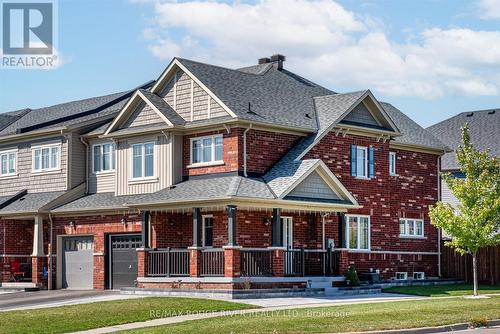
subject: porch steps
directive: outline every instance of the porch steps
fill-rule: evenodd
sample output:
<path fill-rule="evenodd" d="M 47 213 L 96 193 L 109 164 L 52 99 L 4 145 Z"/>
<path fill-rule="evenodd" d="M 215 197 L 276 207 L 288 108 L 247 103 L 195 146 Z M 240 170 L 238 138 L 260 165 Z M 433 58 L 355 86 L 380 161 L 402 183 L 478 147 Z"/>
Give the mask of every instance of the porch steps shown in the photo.
<path fill-rule="evenodd" d="M 334 283 L 340 283 L 339 279 L 335 277 L 322 277 L 309 280 L 311 288 L 316 289 L 324 289 L 324 296 L 338 296 L 357 295 L 376 294 L 381 293 L 381 286 L 372 286 L 368 285 L 356 287 L 349 287 L 345 286 L 339 287 L 334 287 Z"/>
<path fill-rule="evenodd" d="M 0 292 L 22 292 L 39 291 L 40 289 L 41 288 L 34 283 L 28 282 L 2 282 L 4 283 L 0 283 Z"/>

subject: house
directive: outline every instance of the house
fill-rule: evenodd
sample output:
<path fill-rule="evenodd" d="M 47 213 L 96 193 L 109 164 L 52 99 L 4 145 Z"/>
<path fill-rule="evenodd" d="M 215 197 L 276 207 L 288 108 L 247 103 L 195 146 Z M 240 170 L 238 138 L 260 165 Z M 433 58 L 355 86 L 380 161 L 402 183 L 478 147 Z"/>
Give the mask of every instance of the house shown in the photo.
<path fill-rule="evenodd" d="M 134 286 L 146 288 L 181 287 L 204 289 L 239 289 L 244 279 L 250 282 L 252 288 L 306 286 L 308 277 L 314 275 L 338 276 L 354 265 L 360 272 L 378 271 L 383 279 L 419 279 L 438 276 L 439 250 L 438 231 L 429 223 L 428 208 L 438 200 L 438 164 L 446 146 L 389 103 L 380 102 L 369 90 L 345 93 L 334 92 L 287 70 L 284 55 L 274 55 L 246 68 L 230 69 L 175 57 L 156 80 L 126 92 L 13 114 L 0 133 L 0 185 L 3 189 L 0 207 L 1 244 L 4 280 L 12 279 L 13 264 L 31 262 L 31 282 L 61 288 L 117 288 Z"/>

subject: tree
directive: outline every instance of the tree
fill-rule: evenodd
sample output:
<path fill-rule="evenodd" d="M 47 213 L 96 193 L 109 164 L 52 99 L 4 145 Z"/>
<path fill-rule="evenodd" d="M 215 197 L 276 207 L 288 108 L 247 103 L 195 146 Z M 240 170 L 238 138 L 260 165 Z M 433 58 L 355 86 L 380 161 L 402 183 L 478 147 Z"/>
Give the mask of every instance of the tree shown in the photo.
<path fill-rule="evenodd" d="M 439 202 L 430 208 L 429 214 L 433 225 L 445 231 L 452 238 L 444 244 L 451 247 L 463 255 L 471 253 L 473 261 L 474 296 L 478 296 L 477 267 L 477 255 L 479 250 L 484 247 L 494 246 L 500 244 L 500 167 L 498 157 L 489 157 L 489 152 L 476 150 L 471 143 L 468 124 L 462 128 L 462 143 L 456 151 L 457 160 L 460 166 L 460 170 L 466 178 L 457 178 L 449 173 L 443 173 L 442 178 L 460 203 L 455 209 L 448 203 Z"/>

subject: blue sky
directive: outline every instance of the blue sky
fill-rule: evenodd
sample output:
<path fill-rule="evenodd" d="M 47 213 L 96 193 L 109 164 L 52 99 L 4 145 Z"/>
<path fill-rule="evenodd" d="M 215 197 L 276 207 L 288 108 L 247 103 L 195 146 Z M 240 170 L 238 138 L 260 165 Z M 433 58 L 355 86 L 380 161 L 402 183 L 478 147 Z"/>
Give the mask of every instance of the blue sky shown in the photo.
<path fill-rule="evenodd" d="M 129 89 L 158 76 L 174 55 L 230 67 L 253 65 L 259 57 L 278 52 L 287 55 L 286 68 L 338 92 L 370 88 L 379 100 L 391 102 L 422 125 L 427 126 L 463 111 L 494 108 L 500 108 L 500 0 L 462 1 L 380 1 L 358 0 L 330 1 L 280 0 L 225 2 L 166 1 L 142 0 L 129 1 L 107 0 L 66 0 L 58 2 L 59 20 L 59 53 L 64 62 L 57 68 L 50 70 L 0 70 L 0 112 L 29 107 L 34 108 Z"/>

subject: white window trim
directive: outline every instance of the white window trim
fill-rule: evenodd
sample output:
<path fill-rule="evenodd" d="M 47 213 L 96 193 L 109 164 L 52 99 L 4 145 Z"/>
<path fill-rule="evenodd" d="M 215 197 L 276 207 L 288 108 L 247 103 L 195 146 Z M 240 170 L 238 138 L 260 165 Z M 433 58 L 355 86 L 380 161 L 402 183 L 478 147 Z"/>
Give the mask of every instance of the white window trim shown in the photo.
<path fill-rule="evenodd" d="M 423 272 L 413 272 L 413 279 L 416 280 L 424 280 L 425 278 L 425 273 Z M 416 273 L 417 274 L 421 274 L 423 276 L 420 278 L 415 278 Z"/>
<path fill-rule="evenodd" d="M 397 280 L 407 280 L 408 278 L 408 273 L 406 272 L 396 272 L 395 275 L 394 279 Z M 399 274 L 403 274 L 404 278 L 397 278 L 398 273 Z"/>
<path fill-rule="evenodd" d="M 356 178 L 363 179 L 369 179 L 368 174 L 369 176 L 368 167 L 369 169 L 368 158 L 368 147 L 364 146 L 356 146 Z M 365 152 L 364 155 L 365 156 L 364 163 L 365 166 L 364 167 L 365 175 L 359 175 L 358 172 L 358 160 L 357 162 L 358 156 L 358 149 L 360 149 L 364 151 Z"/>
<path fill-rule="evenodd" d="M 389 175 L 392 176 L 397 176 L 396 167 L 396 158 L 397 160 L 396 152 L 389 152 Z M 394 167 L 392 171 L 391 161 L 391 157 L 393 162 Z"/>
<path fill-rule="evenodd" d="M 92 164 L 92 173 L 96 175 L 112 173 L 115 172 L 116 168 L 117 156 L 116 148 L 116 144 L 112 142 L 104 142 L 102 143 L 97 143 L 92 145 L 92 152 L 91 156 Z M 114 145 L 115 153 L 115 158 L 113 162 L 113 164 L 114 168 L 107 170 L 102 170 L 103 158 L 102 160 L 103 150 L 103 145 L 108 145 L 108 144 L 112 146 L 113 147 Z M 94 162 L 95 164 L 94 153 L 94 147 L 96 146 L 100 146 L 101 160 L 101 168 L 100 170 L 96 172 L 94 166 L 95 168 Z"/>
<path fill-rule="evenodd" d="M 402 238 L 423 239 L 426 239 L 425 232 L 425 224 L 423 219 L 417 218 L 400 218 L 398 227 L 399 229 L 399 236 Z M 408 221 L 414 221 L 414 232 L 416 232 L 416 223 L 417 221 L 422 222 L 422 233 L 421 235 L 415 234 L 408 234 Z M 403 221 L 405 222 L 405 233 L 401 235 L 401 231 L 400 226 Z"/>
<path fill-rule="evenodd" d="M 371 249 L 371 216 L 367 215 L 346 214 L 345 217 L 346 221 L 344 234 L 346 242 L 345 247 L 346 245 L 346 249 L 352 250 L 365 251 L 370 251 Z M 349 229 L 349 218 L 352 217 L 361 217 L 368 218 L 368 249 L 360 248 L 359 249 L 360 237 L 361 230 L 358 225 L 358 247 L 356 248 L 350 248 Z M 359 226 L 359 221 L 357 223 Z"/>
<path fill-rule="evenodd" d="M 212 218 L 213 220 L 213 216 L 212 214 L 208 214 L 206 215 L 202 215 L 202 247 L 209 248 L 213 248 L 213 244 L 212 246 L 206 246 L 205 243 L 206 242 L 205 237 L 205 232 L 206 226 L 205 222 L 207 218 Z M 213 232 L 213 230 L 215 221 L 213 221 L 212 230 L 212 234 Z M 213 236 L 212 237 L 213 239 Z"/>
<path fill-rule="evenodd" d="M 158 178 L 156 174 L 157 170 L 156 165 L 157 158 L 156 145 L 155 141 L 148 141 L 146 142 L 135 142 L 130 144 L 130 177 L 129 182 L 131 183 L 144 181 L 148 182 L 154 182 L 158 180 Z M 133 146 L 142 145 L 142 173 L 144 176 L 145 170 L 145 145 L 153 143 L 153 176 L 148 176 L 134 177 L 133 170 L 134 163 L 133 160 Z"/>
<path fill-rule="evenodd" d="M 2 174 L 1 171 L 1 164 L 0 167 L 0 178 L 8 178 L 17 177 L 18 175 L 18 149 L 16 148 L 17 149 L 13 149 L 2 151 L 0 151 L 0 157 L 3 155 L 7 155 L 7 167 L 8 169 L 8 165 L 9 157 L 8 156 L 12 153 L 16 154 L 15 155 L 15 167 L 14 165 L 15 170 L 14 173 L 10 173 L 9 170 L 6 174 Z M 1 163 L 1 158 L 0 160 L 0 165 Z"/>
<path fill-rule="evenodd" d="M 59 171 L 61 170 L 62 148 L 62 144 L 61 143 L 57 143 L 55 144 L 49 144 L 33 146 L 31 147 L 32 159 L 32 173 L 38 174 L 49 173 Z M 41 150 L 45 148 L 49 148 L 50 149 L 55 147 L 59 147 L 59 155 L 56 167 L 48 168 L 43 168 L 36 170 L 35 167 L 35 151 L 39 149 Z M 49 163 L 50 165 L 51 154 L 50 150 L 49 153 Z M 41 165 L 41 160 L 40 162 L 40 167 Z"/>
<path fill-rule="evenodd" d="M 211 135 L 199 137 L 196 137 L 190 138 L 190 164 L 188 168 L 193 167 L 197 167 L 212 166 L 225 164 L 224 163 L 223 159 L 221 160 L 213 160 L 209 162 L 203 162 L 193 163 L 193 142 L 199 140 L 203 141 L 205 139 L 211 138 L 212 140 L 212 150 L 211 155 L 213 159 L 215 159 L 215 139 L 218 138 L 222 138 L 222 142 L 223 140 L 223 136 L 222 134 L 219 134 L 215 135 Z M 223 146 L 223 150 L 224 152 L 224 148 Z"/>

